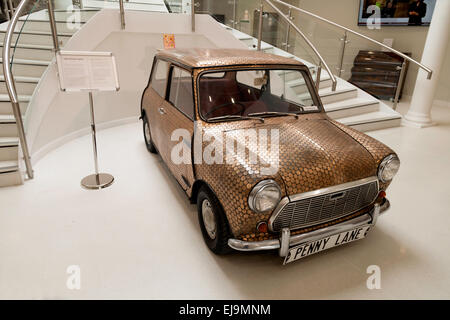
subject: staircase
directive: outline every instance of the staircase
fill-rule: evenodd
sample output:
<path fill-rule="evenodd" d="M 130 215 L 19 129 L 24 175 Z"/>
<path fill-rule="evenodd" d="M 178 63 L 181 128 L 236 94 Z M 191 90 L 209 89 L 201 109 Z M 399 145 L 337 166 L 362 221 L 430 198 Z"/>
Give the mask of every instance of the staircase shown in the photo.
<path fill-rule="evenodd" d="M 28 104 L 39 81 L 53 57 L 53 45 L 47 11 L 44 10 L 31 14 L 23 28 L 15 49 L 12 70 L 14 76 L 22 114 L 26 112 Z M 23 183 L 23 177 L 18 159 L 21 158 L 16 123 L 13 113 L 3 74 L 3 68 L 1 64 L 0 69 L 0 186 L 16 185 Z M 66 24 L 67 19 L 74 12 L 66 11 L 56 11 L 55 15 L 59 37 L 62 47 L 78 29 L 72 29 Z M 80 26 L 95 14 L 97 10 L 87 9 L 80 13 Z M 3 42 L 8 22 L 0 24 L 0 44 L 3 50 Z M 22 17 L 18 23 L 13 38 L 13 44 L 19 35 L 23 23 L 26 17 Z M 3 64 L 1 57 L 0 63 Z"/>
<path fill-rule="evenodd" d="M 15 48 L 12 69 L 20 104 L 22 115 L 25 115 L 29 102 L 41 77 L 50 63 L 54 56 L 52 38 L 47 10 L 41 10 L 21 18 L 17 24 L 11 45 Z M 24 177 L 19 159 L 22 158 L 17 131 L 16 123 L 13 113 L 3 74 L 3 66 L 0 65 L 0 187 L 22 184 Z M 83 0 L 84 9 L 66 10 L 54 10 L 59 41 L 62 48 L 76 31 L 102 8 L 119 8 L 119 2 L 110 0 Z M 124 3 L 124 9 L 163 12 L 169 12 L 163 0 L 131 0 Z M 3 40 L 9 22 L 0 24 L 0 44 L 3 50 Z M 73 16 L 79 17 L 78 26 L 67 22 L 73 20 Z M 20 36 L 16 47 L 15 42 L 20 33 Z M 0 64 L 3 63 L 0 54 Z"/>
<path fill-rule="evenodd" d="M 337 78 L 337 86 L 336 91 L 331 91 L 332 82 L 327 72 L 322 70 L 319 90 L 319 94 L 324 105 L 325 110 L 330 117 L 344 124 L 352 127 L 360 131 L 369 131 L 393 127 L 400 126 L 401 122 L 401 115 L 388 106 L 364 91 L 344 80 Z M 316 66 L 281 49 L 262 41 L 261 48 L 264 52 L 271 53 L 298 60 L 308 66 L 314 78 L 316 77 Z M 223 25 L 235 37 L 249 47 L 250 50 L 256 50 L 257 44 L 257 39 L 249 35 L 227 26 Z M 292 79 L 291 86 L 295 91 L 297 86 L 303 85 Z"/>

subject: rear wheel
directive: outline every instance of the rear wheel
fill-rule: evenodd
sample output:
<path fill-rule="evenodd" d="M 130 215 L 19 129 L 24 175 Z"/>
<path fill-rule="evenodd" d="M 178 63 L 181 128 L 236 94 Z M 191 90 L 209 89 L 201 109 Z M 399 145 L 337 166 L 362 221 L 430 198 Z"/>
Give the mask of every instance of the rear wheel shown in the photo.
<path fill-rule="evenodd" d="M 145 143 L 147 148 L 149 152 L 153 153 L 157 153 L 157 151 L 153 143 L 151 135 L 150 127 L 147 116 L 145 115 L 144 114 L 143 121 L 143 130 Z"/>
<path fill-rule="evenodd" d="M 200 226 L 204 240 L 209 249 L 216 254 L 224 254 L 228 253 L 232 250 L 228 245 L 228 240 L 231 236 L 226 218 L 223 210 L 218 199 L 216 197 L 207 187 L 201 187 L 197 197 L 198 217 Z"/>

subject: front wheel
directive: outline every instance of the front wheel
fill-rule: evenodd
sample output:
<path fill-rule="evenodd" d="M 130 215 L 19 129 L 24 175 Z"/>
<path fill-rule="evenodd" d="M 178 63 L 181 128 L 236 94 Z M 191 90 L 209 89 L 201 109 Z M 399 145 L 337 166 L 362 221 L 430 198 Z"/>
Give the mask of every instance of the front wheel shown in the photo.
<path fill-rule="evenodd" d="M 200 226 L 205 243 L 212 252 L 219 255 L 228 253 L 232 250 L 228 245 L 228 239 L 231 237 L 228 225 L 223 209 L 215 195 L 206 187 L 202 187 L 199 192 L 197 197 L 198 217 Z"/>
<path fill-rule="evenodd" d="M 147 116 L 145 114 L 143 117 L 143 126 L 144 140 L 147 148 L 150 153 L 157 153 L 157 151 L 153 143 L 151 135 L 150 127 Z"/>

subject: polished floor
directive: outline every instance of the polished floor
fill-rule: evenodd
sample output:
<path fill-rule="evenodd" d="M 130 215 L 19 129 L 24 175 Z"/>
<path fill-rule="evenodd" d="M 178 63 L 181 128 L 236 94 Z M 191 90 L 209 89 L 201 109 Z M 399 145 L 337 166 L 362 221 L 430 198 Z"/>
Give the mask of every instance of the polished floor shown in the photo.
<path fill-rule="evenodd" d="M 371 132 L 371 136 L 376 137 L 397 151 L 403 166 L 388 192 L 393 207 L 380 220 L 375 230 L 364 240 L 327 251 L 286 266 L 275 253 L 236 254 L 222 257 L 214 256 L 203 244 L 197 220 L 195 206 L 190 205 L 183 193 L 168 173 L 158 157 L 147 153 L 143 143 L 140 122 L 98 132 L 98 139 L 101 170 L 115 175 L 116 180 L 110 188 L 100 191 L 88 191 L 80 188 L 80 180 L 93 170 L 90 136 L 86 136 L 73 141 L 50 153 L 35 166 L 36 178 L 20 187 L 0 188 L 0 298 L 63 299 L 126 298 L 151 299 L 335 299 L 450 298 L 450 189 L 447 184 L 450 179 L 450 108 L 435 107 L 433 113 L 437 126 L 421 129 L 403 127 Z M 73 265 L 80 266 L 82 287 L 78 290 L 67 289 L 67 268 Z M 366 285 L 368 277 L 367 268 L 373 265 L 379 266 L 381 271 L 381 288 L 369 290 Z"/>

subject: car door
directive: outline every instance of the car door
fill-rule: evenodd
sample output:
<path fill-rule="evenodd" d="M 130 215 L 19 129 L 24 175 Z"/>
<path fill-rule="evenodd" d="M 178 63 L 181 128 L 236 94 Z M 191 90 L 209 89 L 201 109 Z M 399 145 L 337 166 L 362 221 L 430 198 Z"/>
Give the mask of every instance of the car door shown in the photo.
<path fill-rule="evenodd" d="M 160 151 L 162 157 L 174 176 L 185 191 L 189 194 L 193 184 L 194 178 L 192 160 L 192 151 L 191 146 L 194 128 L 194 101 L 192 89 L 192 75 L 190 71 L 181 68 L 177 66 L 172 66 L 169 75 L 168 93 L 166 95 L 166 99 L 159 110 L 161 117 L 161 126 L 164 137 Z"/>
<path fill-rule="evenodd" d="M 161 121 L 164 120 L 160 111 L 160 109 L 165 100 L 169 74 L 169 62 L 160 59 L 156 59 L 153 65 L 150 83 L 144 93 L 142 106 L 148 119 L 150 126 L 152 140 L 155 146 L 159 150 L 164 145 L 163 136 L 164 138 Z"/>

